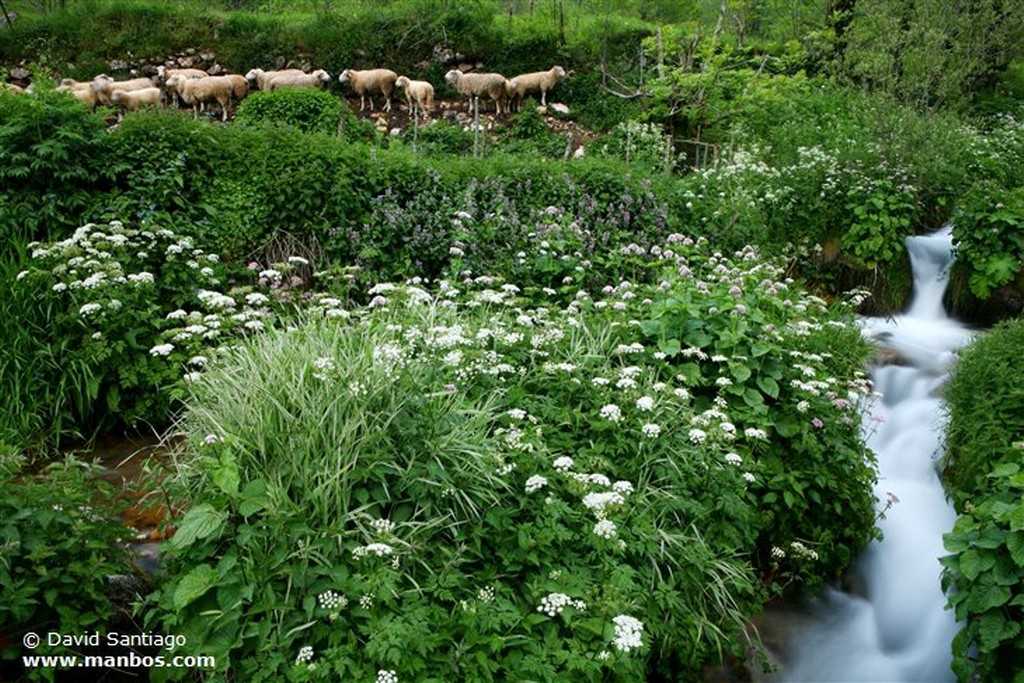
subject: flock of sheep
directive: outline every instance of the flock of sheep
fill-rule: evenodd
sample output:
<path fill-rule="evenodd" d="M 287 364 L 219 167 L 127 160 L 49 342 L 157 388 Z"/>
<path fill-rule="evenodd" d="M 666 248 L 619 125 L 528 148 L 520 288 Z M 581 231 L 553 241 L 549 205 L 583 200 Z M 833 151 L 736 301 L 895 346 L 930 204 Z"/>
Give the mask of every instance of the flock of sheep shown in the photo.
<path fill-rule="evenodd" d="M 93 110 L 97 105 L 118 107 L 119 119 L 127 112 L 146 107 L 161 107 L 169 103 L 191 107 L 195 117 L 209 106 L 220 110 L 222 119 L 226 121 L 230 110 L 253 89 L 269 91 L 285 88 L 325 88 L 332 78 L 323 68 L 307 73 L 297 69 L 270 71 L 254 69 L 244 76 L 237 74 L 211 76 L 203 70 L 191 68 L 171 69 L 161 66 L 154 78 L 136 78 L 118 81 L 106 75 L 98 75 L 91 81 L 62 80 L 57 89 L 68 92 Z M 546 96 L 567 74 L 561 66 L 555 66 L 546 71 L 521 74 L 510 79 L 496 73 L 466 73 L 455 68 L 447 72 L 444 81 L 469 100 L 471 111 L 479 107 L 481 98 L 492 101 L 497 114 L 519 111 L 526 96 L 540 94 L 542 105 L 546 106 Z M 374 111 L 373 97 L 378 95 L 384 98 L 383 111 L 391 111 L 391 99 L 396 90 L 403 90 L 410 113 L 416 116 L 429 115 L 434 105 L 434 88 L 431 83 L 402 76 L 389 69 L 378 68 L 365 70 L 345 69 L 338 78 L 339 82 L 350 87 L 360 98 L 360 112 L 367 107 Z"/>

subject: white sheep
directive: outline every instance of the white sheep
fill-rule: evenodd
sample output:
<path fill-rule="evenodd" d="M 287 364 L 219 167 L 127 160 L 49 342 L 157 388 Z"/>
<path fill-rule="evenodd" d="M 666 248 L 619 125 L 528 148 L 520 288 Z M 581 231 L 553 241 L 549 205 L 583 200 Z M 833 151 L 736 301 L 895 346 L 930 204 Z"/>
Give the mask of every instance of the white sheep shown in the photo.
<path fill-rule="evenodd" d="M 308 74 L 303 73 L 297 74 L 280 74 L 272 78 L 268 79 L 266 89 L 270 91 L 282 88 L 300 89 L 305 88 L 324 88 L 330 81 L 329 73 L 322 69 L 318 69 Z"/>
<path fill-rule="evenodd" d="M 11 94 L 21 94 L 25 92 L 25 89 L 17 85 L 9 83 L 4 82 L 0 82 L 0 91 L 7 92 Z"/>
<path fill-rule="evenodd" d="M 560 66 L 554 66 L 549 71 L 535 72 L 518 75 L 509 80 L 506 88 L 510 110 L 519 110 L 525 97 L 529 94 L 540 93 L 542 106 L 546 106 L 546 95 L 548 91 L 553 89 L 558 82 L 566 77 L 566 71 Z"/>
<path fill-rule="evenodd" d="M 174 76 L 181 75 L 187 78 L 200 78 L 210 76 L 205 70 L 192 68 L 168 69 L 161 65 L 157 69 L 157 82 L 158 86 L 163 87 L 170 97 L 175 106 L 180 106 L 181 101 L 179 95 L 173 87 L 168 87 L 167 81 Z"/>
<path fill-rule="evenodd" d="M 265 71 L 259 68 L 254 68 L 247 73 L 245 77 L 250 84 L 256 86 L 261 90 L 267 90 L 270 80 L 281 75 L 300 75 L 306 73 L 299 69 L 288 69 L 272 71 Z"/>
<path fill-rule="evenodd" d="M 434 87 L 427 81 L 412 80 L 405 76 L 401 76 L 395 81 L 396 88 L 404 90 L 406 101 L 411 113 L 417 109 L 421 112 L 425 112 L 429 113 L 433 108 L 434 98 Z"/>
<path fill-rule="evenodd" d="M 80 102 L 86 105 L 90 111 L 94 111 L 97 103 L 97 96 L 91 81 L 85 82 L 81 82 L 68 78 L 63 78 L 61 84 L 54 89 L 59 92 L 69 92 Z"/>
<path fill-rule="evenodd" d="M 456 89 L 459 93 L 469 97 L 471 112 L 482 95 L 487 95 L 495 104 L 497 114 L 502 114 L 502 104 L 507 97 L 506 90 L 507 79 L 499 73 L 464 73 L 456 68 L 447 72 L 445 76 L 445 82 Z"/>
<path fill-rule="evenodd" d="M 226 78 L 230 79 L 233 85 L 232 90 L 232 99 L 237 103 L 244 99 L 250 93 L 250 84 L 247 78 L 239 74 L 227 74 Z"/>
<path fill-rule="evenodd" d="M 124 81 L 115 81 L 111 77 L 104 75 L 100 75 L 95 77 L 92 83 L 92 88 L 95 93 L 98 103 L 108 107 L 111 103 L 110 98 L 111 93 L 115 90 L 132 91 L 155 86 L 154 81 L 150 78 L 141 77 Z"/>
<path fill-rule="evenodd" d="M 187 79 L 179 75 L 171 78 L 167 83 L 172 83 L 184 102 L 193 107 L 194 117 L 198 118 L 200 104 L 215 103 L 221 108 L 223 122 L 227 120 L 229 106 L 235 94 L 235 90 L 238 84 L 236 78 L 229 76 L 213 76 L 196 79 Z"/>
<path fill-rule="evenodd" d="M 133 91 L 115 90 L 110 95 L 111 103 L 119 108 L 118 120 L 122 120 L 125 112 L 130 111 L 137 111 L 143 107 L 163 107 L 163 91 L 156 86 Z"/>
<path fill-rule="evenodd" d="M 364 70 L 346 69 L 339 76 L 339 83 L 344 84 L 350 84 L 354 92 L 360 96 L 360 111 L 364 110 L 367 97 L 369 97 L 370 110 L 373 111 L 374 105 L 371 93 L 379 92 L 385 97 L 385 104 L 382 111 L 391 111 L 391 95 L 393 94 L 398 76 L 394 71 L 387 69 L 376 69 Z"/>

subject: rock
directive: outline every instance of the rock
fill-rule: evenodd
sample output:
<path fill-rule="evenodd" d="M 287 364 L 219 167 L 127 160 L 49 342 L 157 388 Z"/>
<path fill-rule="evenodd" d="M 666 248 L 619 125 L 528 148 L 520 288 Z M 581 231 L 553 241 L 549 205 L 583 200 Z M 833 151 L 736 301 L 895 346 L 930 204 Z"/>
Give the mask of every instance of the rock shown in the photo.
<path fill-rule="evenodd" d="M 28 81 L 31 77 L 31 73 L 28 69 L 21 67 L 15 67 L 10 70 L 9 76 L 11 80 L 18 81 Z"/>
<path fill-rule="evenodd" d="M 205 63 L 210 64 L 215 61 L 215 54 L 212 52 L 204 52 L 200 54 L 200 60 Z"/>
<path fill-rule="evenodd" d="M 222 65 L 215 63 L 207 69 L 207 73 L 213 76 L 217 75 L 221 75 L 225 73 L 225 69 Z"/>
<path fill-rule="evenodd" d="M 585 146 L 580 146 L 573 152 L 572 157 L 575 159 L 580 159 L 584 158 L 585 154 Z"/>
<path fill-rule="evenodd" d="M 142 67 L 141 72 L 144 76 L 148 76 L 151 77 L 157 75 L 158 71 L 157 67 L 151 64 L 147 64 Z"/>
<path fill-rule="evenodd" d="M 123 71 L 128 69 L 128 64 L 124 60 L 118 59 L 112 59 L 108 64 L 111 70 L 118 71 Z"/>
<path fill-rule="evenodd" d="M 278 56 L 275 60 L 275 70 L 280 70 L 284 68 L 288 60 L 283 56 Z"/>
<path fill-rule="evenodd" d="M 567 105 L 560 103 L 553 103 L 547 106 L 552 110 L 561 114 L 565 115 L 569 114 L 570 111 Z"/>
<path fill-rule="evenodd" d="M 18 13 L 13 11 L 8 10 L 5 15 L 0 12 L 0 28 L 9 27 L 14 21 L 18 19 Z"/>
<path fill-rule="evenodd" d="M 402 133 L 402 129 L 397 127 L 394 127 L 396 128 L 392 128 L 389 132 L 390 137 L 399 137 Z"/>
<path fill-rule="evenodd" d="M 190 56 L 186 56 L 178 59 L 177 62 L 180 68 L 192 68 L 195 62 L 194 58 Z"/>

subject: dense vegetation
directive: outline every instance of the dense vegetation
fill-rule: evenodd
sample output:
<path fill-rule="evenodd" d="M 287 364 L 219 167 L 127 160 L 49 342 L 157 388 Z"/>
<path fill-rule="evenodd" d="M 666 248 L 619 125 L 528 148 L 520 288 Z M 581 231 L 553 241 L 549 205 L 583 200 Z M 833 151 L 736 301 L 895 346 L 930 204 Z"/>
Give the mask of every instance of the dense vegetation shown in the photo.
<path fill-rule="evenodd" d="M 49 454 L 55 446 L 104 432 L 171 429 L 182 437 L 176 477 L 159 484 L 163 496 L 183 511 L 152 594 L 137 614 L 148 627 L 186 634 L 190 653 L 213 654 L 241 680 L 443 679 L 456 670 L 461 678 L 692 680 L 706 663 L 743 653 L 749 617 L 782 591 L 834 580 L 874 533 L 873 466 L 856 424 L 867 388 L 860 369 L 869 350 L 850 323 L 853 312 L 890 312 L 901 307 L 910 287 L 902 240 L 953 218 L 959 259 L 952 289 L 959 309 L 1012 314 L 1024 253 L 1021 15 L 997 0 L 957 5 L 929 0 L 757 2 L 551 0 L 335 2 L 7 2 L 19 17 L 0 31 L 0 74 L 27 67 L 36 85 L 33 95 L 0 95 L 0 274 L 10 287 L 0 306 L 0 435 L 8 516 L 0 530 L 0 577 L 17 583 L 19 600 L 1 614 L 0 631 L 18 634 L 34 622 L 84 628 L 113 613 L 102 577 L 122 570 L 120 553 L 97 561 L 97 547 L 119 544 L 116 524 L 103 515 L 35 514 L 52 495 L 13 453 Z M 385 65 L 442 86 L 445 53 L 510 75 L 561 63 L 573 74 L 554 91 L 571 113 L 526 111 L 494 122 L 476 159 L 473 131 L 447 118 L 392 134 L 350 112 L 336 91 L 255 93 L 227 126 L 170 110 L 132 114 L 116 127 L 51 86 L 62 76 L 85 78 L 209 51 L 231 72 L 289 62 L 329 69 Z M 967 354 L 951 389 L 950 482 L 962 516 L 949 540 L 948 581 L 965 628 L 956 644 L 958 676 L 998 677 L 1019 667 L 1015 503 L 1020 456 L 1012 361 L 1016 326 L 1007 326 Z M 92 481 L 71 465 L 51 477 L 68 502 L 91 496 Z M 74 568 L 63 581 L 25 571 L 37 560 Z M 48 526 L 67 531 L 56 548 L 40 542 Z M 998 411 L 972 401 L 981 385 Z"/>

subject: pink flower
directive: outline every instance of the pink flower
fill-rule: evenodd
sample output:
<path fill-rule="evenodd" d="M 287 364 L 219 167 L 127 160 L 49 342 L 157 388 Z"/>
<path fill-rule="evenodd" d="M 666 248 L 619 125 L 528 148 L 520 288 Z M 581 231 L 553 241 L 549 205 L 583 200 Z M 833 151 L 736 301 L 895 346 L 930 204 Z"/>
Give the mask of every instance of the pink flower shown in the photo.
<path fill-rule="evenodd" d="M 819 418 L 816 417 L 812 419 L 812 425 L 816 428 L 821 428 L 825 425 L 824 424 Z"/>

